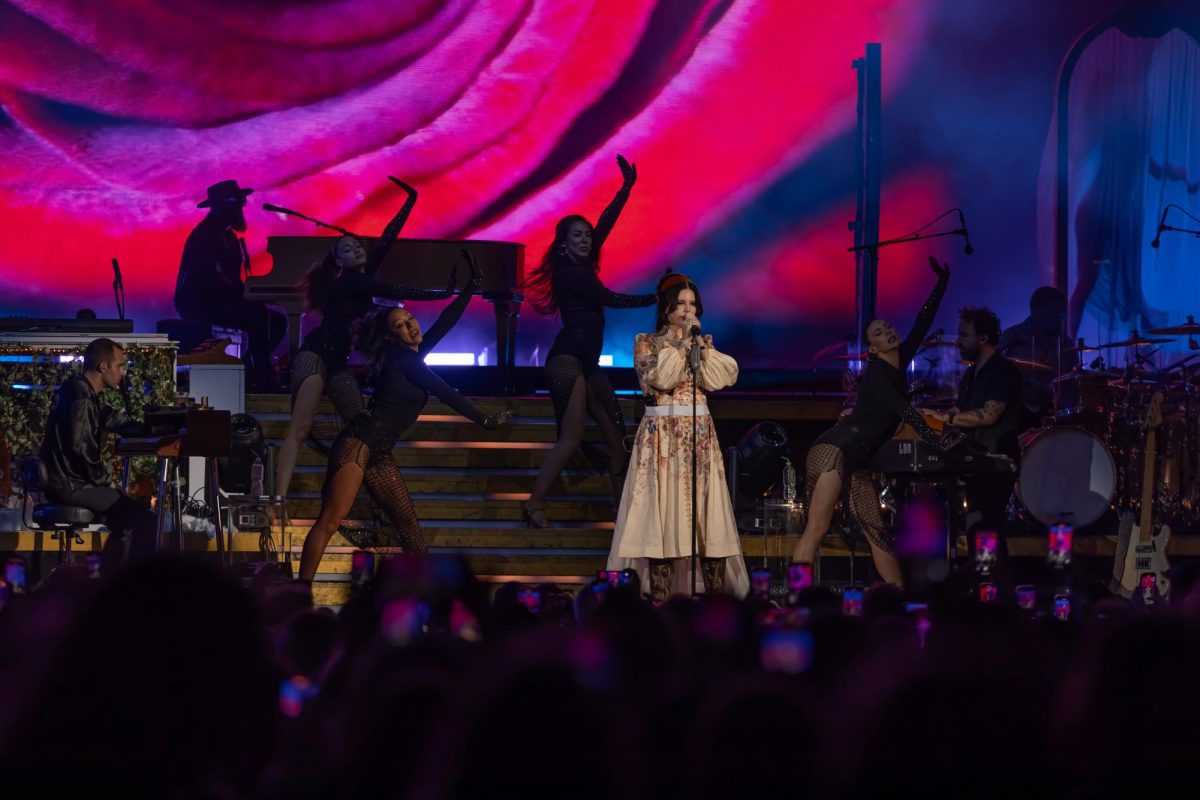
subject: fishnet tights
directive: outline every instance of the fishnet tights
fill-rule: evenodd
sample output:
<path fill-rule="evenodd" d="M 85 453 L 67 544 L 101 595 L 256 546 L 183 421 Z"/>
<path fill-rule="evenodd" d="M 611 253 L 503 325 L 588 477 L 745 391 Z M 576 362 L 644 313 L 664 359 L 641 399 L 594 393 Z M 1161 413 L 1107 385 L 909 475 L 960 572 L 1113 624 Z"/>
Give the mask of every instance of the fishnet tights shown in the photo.
<path fill-rule="evenodd" d="M 837 472 L 843 483 L 843 501 L 852 522 L 873 544 L 889 554 L 894 552 L 893 542 L 887 534 L 886 525 L 881 509 L 878 492 L 868 473 L 864 471 L 857 471 L 851 475 L 847 486 L 844 464 L 844 455 L 840 447 L 830 444 L 815 444 L 807 453 L 805 469 L 806 497 L 810 508 L 817 481 L 822 474 L 833 471 Z"/>
<path fill-rule="evenodd" d="M 341 370 L 331 377 L 328 376 L 324 360 L 320 355 L 307 351 L 299 351 L 296 356 L 291 373 L 291 386 L 292 404 L 295 405 L 297 394 L 305 379 L 318 374 L 324 383 L 326 393 L 343 423 L 347 423 L 357 414 L 366 411 L 361 389 L 353 375 L 348 369 Z"/>
<path fill-rule="evenodd" d="M 551 358 L 546 365 L 547 386 L 553 402 L 560 438 L 562 433 L 576 379 L 583 376 L 582 364 L 578 358 L 564 355 Z M 587 413 L 603 428 L 607 419 L 620 431 L 620 437 L 624 437 L 624 419 L 614 391 L 605 372 L 597 368 L 585 381 L 587 390 Z"/>
<path fill-rule="evenodd" d="M 540 507 L 554 480 L 562 473 L 574 452 L 582 445 L 587 416 L 591 416 L 600 428 L 608 445 L 608 471 L 613 482 L 613 497 L 618 502 L 622 491 L 626 464 L 624 420 L 614 392 L 606 374 L 598 369 L 585 378 L 581 361 L 574 356 L 562 355 L 550 359 L 546 365 L 547 384 L 553 402 L 558 428 L 558 440 L 543 463 L 530 498 L 530 505 Z"/>
<path fill-rule="evenodd" d="M 409 554 L 418 555 L 427 553 L 428 546 L 421 532 L 420 525 L 411 496 L 398 466 L 390 453 L 383 457 L 372 459 L 370 448 L 364 441 L 343 435 L 336 442 L 330 457 L 326 491 L 332 491 L 333 477 L 345 465 L 353 463 L 360 467 L 364 474 L 363 482 L 373 503 L 391 524 L 379 527 L 380 541 L 370 543 L 376 546 L 399 547 Z"/>
<path fill-rule="evenodd" d="M 294 407 L 297 395 L 301 386 L 306 379 L 315 375 L 319 375 L 324 383 L 327 379 L 326 369 L 323 358 L 318 354 L 304 350 L 297 352 L 291 366 L 290 384 L 291 402 Z"/>

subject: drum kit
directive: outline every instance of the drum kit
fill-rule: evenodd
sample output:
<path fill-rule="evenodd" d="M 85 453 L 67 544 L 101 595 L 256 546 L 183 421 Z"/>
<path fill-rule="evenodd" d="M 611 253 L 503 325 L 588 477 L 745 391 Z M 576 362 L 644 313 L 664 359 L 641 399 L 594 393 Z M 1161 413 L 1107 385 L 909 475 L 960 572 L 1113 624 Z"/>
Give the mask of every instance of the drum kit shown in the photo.
<path fill-rule="evenodd" d="M 1144 426 L 1152 396 L 1161 391 L 1165 418 L 1160 430 L 1154 472 L 1158 505 L 1163 520 L 1184 531 L 1200 526 L 1200 365 L 1200 351 L 1161 369 L 1153 368 L 1151 347 L 1174 342 L 1176 337 L 1187 336 L 1189 349 L 1200 350 L 1193 337 L 1200 334 L 1200 325 L 1190 315 L 1185 324 L 1152 330 L 1147 337 L 1135 330 L 1124 340 L 1089 347 L 1082 339 L 1062 352 L 1078 362 L 1074 368 L 1061 374 L 1052 366 L 1012 359 L 1028 371 L 1046 371 L 1053 398 L 1053 412 L 1021 437 L 1021 460 L 1015 498 L 1020 517 L 1046 526 L 1069 515 L 1077 529 L 1104 521 L 1107 514 L 1135 509 L 1140 501 L 1143 477 Z M 1120 348 L 1128 348 L 1128 365 L 1122 369 L 1106 369 L 1102 354 Z M 1090 368 L 1082 368 L 1083 354 L 1100 353 Z"/>
<path fill-rule="evenodd" d="M 1200 324 L 1190 315 L 1184 324 L 1150 330 L 1146 336 L 1134 329 L 1125 340 L 1090 346 L 1080 339 L 1071 347 L 1060 348 L 1055 336 L 1053 363 L 1046 363 L 1043 351 L 1034 351 L 1029 358 L 1006 354 L 1023 372 L 1024 391 L 1041 391 L 1052 406 L 1050 413 L 1022 435 L 1019 471 L 1013 506 L 1015 516 L 1032 525 L 1045 526 L 1068 517 L 1077 529 L 1096 524 L 1115 526 L 1115 514 L 1138 507 L 1141 495 L 1144 425 L 1152 395 L 1163 392 L 1164 423 L 1159 429 L 1155 470 L 1159 516 L 1176 530 L 1200 530 L 1200 342 Z M 914 405 L 933 408 L 953 406 L 962 369 L 954 339 L 933 336 L 924 342 L 910 377 Z M 1178 337 L 1187 337 L 1188 349 L 1195 352 L 1162 369 L 1154 367 L 1155 346 L 1176 342 Z M 1127 348 L 1127 367 L 1111 370 L 1105 363 L 1105 354 Z M 837 361 L 864 362 L 866 352 L 833 356 Z M 1084 367 L 1085 355 L 1098 355 Z"/>

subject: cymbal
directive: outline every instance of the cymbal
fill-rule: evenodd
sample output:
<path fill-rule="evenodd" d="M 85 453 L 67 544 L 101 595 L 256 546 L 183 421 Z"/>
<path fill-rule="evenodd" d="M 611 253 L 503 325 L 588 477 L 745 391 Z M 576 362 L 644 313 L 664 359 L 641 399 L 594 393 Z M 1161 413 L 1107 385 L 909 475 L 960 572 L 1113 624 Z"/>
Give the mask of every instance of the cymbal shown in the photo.
<path fill-rule="evenodd" d="M 1063 352 L 1083 353 L 1084 352 L 1095 352 L 1099 350 L 1099 347 L 1095 347 L 1086 345 L 1083 339 L 1079 339 L 1077 344 L 1071 347 L 1063 349 Z"/>
<path fill-rule="evenodd" d="M 929 348 L 952 347 L 957 347 L 957 341 L 953 339 L 948 339 L 940 337 L 931 337 L 923 340 L 921 347 L 923 349 Z"/>
<path fill-rule="evenodd" d="M 1033 360 L 1009 356 L 1007 357 L 1009 361 L 1021 367 L 1030 368 L 1036 370 L 1051 371 L 1055 368 L 1051 365 L 1045 364 L 1041 362 Z"/>
<path fill-rule="evenodd" d="M 857 360 L 863 360 L 869 357 L 870 353 L 868 352 L 864 352 L 862 353 L 851 353 L 838 355 L 833 357 L 834 360 L 846 361 Z"/>
<path fill-rule="evenodd" d="M 1100 349 L 1123 347 L 1136 347 L 1153 344 L 1160 344 L 1173 342 L 1173 338 L 1149 338 L 1141 336 L 1135 328 L 1130 337 L 1126 340 L 1098 345 Z"/>
<path fill-rule="evenodd" d="M 1187 320 L 1185 324 L 1150 330 L 1150 333 L 1163 335 L 1180 336 L 1189 336 L 1200 335 L 1200 323 L 1197 323 L 1192 315 L 1188 315 Z"/>

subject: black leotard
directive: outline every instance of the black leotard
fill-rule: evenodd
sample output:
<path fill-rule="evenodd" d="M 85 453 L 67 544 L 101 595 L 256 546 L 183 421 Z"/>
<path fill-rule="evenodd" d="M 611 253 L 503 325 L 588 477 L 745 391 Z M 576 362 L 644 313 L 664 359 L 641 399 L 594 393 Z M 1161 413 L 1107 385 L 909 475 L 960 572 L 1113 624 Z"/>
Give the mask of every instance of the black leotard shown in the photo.
<path fill-rule="evenodd" d="M 415 195 L 410 195 L 402 208 L 383 231 L 377 244 L 370 254 L 363 270 L 345 269 L 340 271 L 323 302 L 321 324 L 306 336 L 300 350 L 312 352 L 322 357 L 327 373 L 331 375 L 346 367 L 351 347 L 350 329 L 353 322 L 370 311 L 373 297 L 416 300 L 440 300 L 450 296 L 450 291 L 417 289 L 374 281 L 374 277 L 393 245 L 416 200 Z"/>
<path fill-rule="evenodd" d="M 582 364 L 585 376 L 596 370 L 602 347 L 605 322 L 603 308 L 635 308 L 653 305 L 656 301 L 656 294 L 632 295 L 616 293 L 605 287 L 591 265 L 565 264 L 557 268 L 552 279 L 551 290 L 561 316 L 563 327 L 559 332 L 547 356 L 547 361 L 558 355 L 569 355 L 578 358 Z M 598 251 L 611 232 L 629 195 L 629 186 L 623 186 L 599 218 L 593 232 L 592 247 L 594 252 Z"/>
<path fill-rule="evenodd" d="M 389 349 L 375 386 L 369 410 L 356 416 L 342 435 L 358 439 L 369 445 L 371 453 L 369 464 L 389 455 L 396 442 L 416 421 L 432 393 L 464 417 L 482 426 L 486 416 L 452 387 L 435 374 L 424 362 L 424 358 L 455 324 L 462 315 L 473 293 L 480 285 L 474 275 L 472 280 L 456 299 L 443 310 L 434 324 L 424 336 L 417 351 L 403 344 L 395 344 Z"/>
<path fill-rule="evenodd" d="M 900 345 L 899 369 L 878 358 L 871 357 L 858 384 L 857 402 L 849 415 L 819 437 L 814 444 L 834 444 L 843 451 L 844 469 L 847 475 L 865 466 L 881 445 L 893 435 L 901 421 L 908 422 L 922 438 L 931 441 L 940 441 L 939 435 L 928 426 L 921 415 L 911 404 L 905 372 L 921 346 L 932 324 L 947 284 L 947 277 L 939 277 L 938 282 L 921 308 L 910 332 Z"/>

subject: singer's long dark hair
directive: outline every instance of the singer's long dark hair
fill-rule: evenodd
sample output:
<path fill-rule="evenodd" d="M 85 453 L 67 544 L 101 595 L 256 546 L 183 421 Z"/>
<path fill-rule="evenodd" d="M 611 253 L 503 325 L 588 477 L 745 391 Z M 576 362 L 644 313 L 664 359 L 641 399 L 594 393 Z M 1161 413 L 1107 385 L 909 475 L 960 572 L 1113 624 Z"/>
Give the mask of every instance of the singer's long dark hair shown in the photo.
<path fill-rule="evenodd" d="M 702 318 L 704 312 L 700 291 L 691 280 L 677 282 L 665 291 L 658 294 L 656 325 L 655 330 L 662 331 L 668 324 L 667 315 L 674 310 L 681 292 L 685 289 L 691 289 L 695 295 L 696 313 L 697 320 Z M 667 277 L 672 273 L 663 276 Z"/>
<path fill-rule="evenodd" d="M 311 267 L 306 274 L 300 285 L 301 292 L 304 298 L 304 306 L 306 311 L 323 311 L 329 293 L 340 271 L 335 258 L 335 253 L 337 245 L 345 236 L 335 240 L 319 263 Z"/>
<path fill-rule="evenodd" d="M 582 221 L 595 231 L 592 223 L 581 215 L 573 214 L 561 218 L 556 225 L 554 239 L 543 255 L 539 265 L 525 280 L 524 287 L 527 298 L 536 311 L 545 315 L 552 315 L 558 313 L 558 303 L 553 294 L 553 275 L 559 267 L 576 263 L 564 251 L 571 224 Z M 582 263 L 592 268 L 597 274 L 600 269 L 600 256 L 599 247 L 594 246 L 587 261 Z"/>

